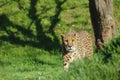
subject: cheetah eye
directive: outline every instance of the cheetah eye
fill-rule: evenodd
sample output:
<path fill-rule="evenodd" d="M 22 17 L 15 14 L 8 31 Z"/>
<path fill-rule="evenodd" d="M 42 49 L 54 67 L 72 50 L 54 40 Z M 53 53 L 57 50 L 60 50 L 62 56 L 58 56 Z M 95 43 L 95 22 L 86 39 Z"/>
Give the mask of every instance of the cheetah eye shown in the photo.
<path fill-rule="evenodd" d="M 68 40 L 65 40 L 65 42 L 68 42 Z"/>

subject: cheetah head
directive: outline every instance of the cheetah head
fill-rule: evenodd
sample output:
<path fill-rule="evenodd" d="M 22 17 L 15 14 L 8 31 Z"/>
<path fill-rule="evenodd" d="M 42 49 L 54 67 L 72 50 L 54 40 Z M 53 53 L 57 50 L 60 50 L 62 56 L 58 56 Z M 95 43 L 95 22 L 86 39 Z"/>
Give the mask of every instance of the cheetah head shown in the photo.
<path fill-rule="evenodd" d="M 64 47 L 66 51 L 70 52 L 75 51 L 77 47 L 76 46 L 76 35 L 77 37 L 76 33 L 73 34 L 61 35 L 62 40 L 63 44 Z"/>

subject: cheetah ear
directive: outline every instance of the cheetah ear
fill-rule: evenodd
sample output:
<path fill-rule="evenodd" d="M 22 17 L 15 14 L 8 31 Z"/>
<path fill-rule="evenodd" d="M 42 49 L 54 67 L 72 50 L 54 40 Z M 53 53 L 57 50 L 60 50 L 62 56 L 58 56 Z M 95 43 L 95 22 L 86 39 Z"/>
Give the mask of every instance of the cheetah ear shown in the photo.
<path fill-rule="evenodd" d="M 61 37 L 63 39 L 65 35 L 62 34 Z"/>

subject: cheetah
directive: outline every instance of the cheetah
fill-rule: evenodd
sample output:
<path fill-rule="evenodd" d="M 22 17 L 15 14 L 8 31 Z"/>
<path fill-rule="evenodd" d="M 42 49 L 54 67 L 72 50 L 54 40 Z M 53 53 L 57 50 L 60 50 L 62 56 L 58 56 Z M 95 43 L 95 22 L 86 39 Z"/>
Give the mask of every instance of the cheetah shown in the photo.
<path fill-rule="evenodd" d="M 64 62 L 63 66 L 64 64 L 64 69 L 68 69 L 69 68 L 69 64 L 78 59 L 83 59 L 81 58 L 87 57 L 89 59 L 92 57 L 93 53 L 93 43 L 92 38 L 89 33 L 83 30 L 79 31 L 68 30 L 70 31 L 66 34 L 65 35 L 61 35 L 62 43 L 63 58 L 63 64 Z"/>

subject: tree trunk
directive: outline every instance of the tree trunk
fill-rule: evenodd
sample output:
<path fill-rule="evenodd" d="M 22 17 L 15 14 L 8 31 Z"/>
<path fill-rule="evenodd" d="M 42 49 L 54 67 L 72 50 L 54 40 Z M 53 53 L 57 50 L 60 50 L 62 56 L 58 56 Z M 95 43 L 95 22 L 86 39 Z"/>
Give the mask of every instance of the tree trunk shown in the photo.
<path fill-rule="evenodd" d="M 113 0 L 89 0 L 89 7 L 91 18 L 92 23 L 95 37 L 96 45 L 98 48 L 102 48 L 104 42 L 108 42 L 113 36 L 115 33 L 115 25 L 113 17 Z"/>

